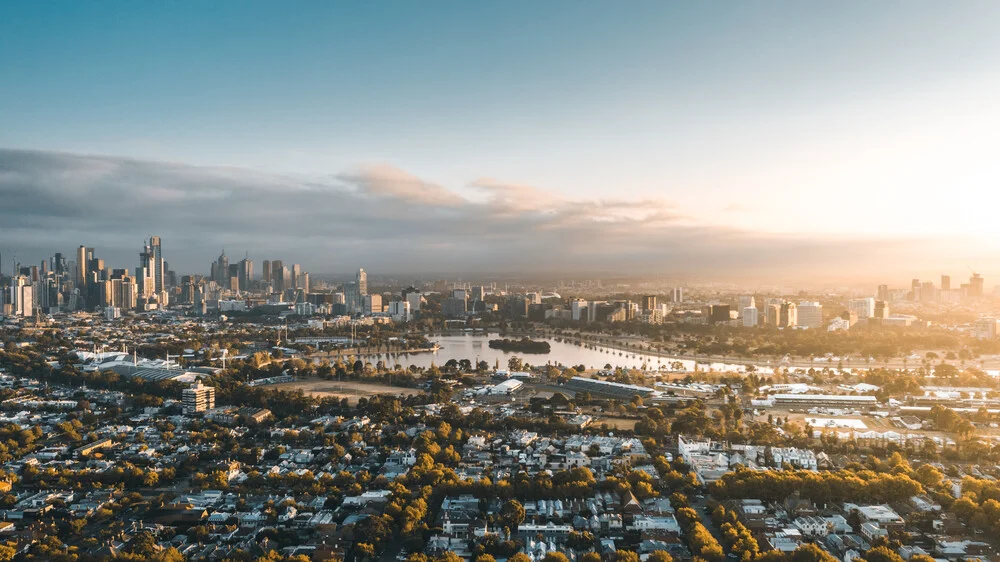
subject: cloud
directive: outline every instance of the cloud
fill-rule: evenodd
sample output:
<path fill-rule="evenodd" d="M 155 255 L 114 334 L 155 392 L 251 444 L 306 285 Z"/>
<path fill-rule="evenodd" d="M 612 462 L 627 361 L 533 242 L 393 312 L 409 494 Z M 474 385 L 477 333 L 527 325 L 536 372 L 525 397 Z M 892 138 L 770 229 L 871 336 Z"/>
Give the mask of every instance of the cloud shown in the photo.
<path fill-rule="evenodd" d="M 388 164 L 362 166 L 354 171 L 338 175 L 337 179 L 355 188 L 359 193 L 373 195 L 377 197 L 394 198 L 421 205 L 457 206 L 466 202 L 463 198 L 441 186 L 424 181 L 405 171 Z"/>
<path fill-rule="evenodd" d="M 203 272 L 224 246 L 232 256 L 248 252 L 254 260 L 282 259 L 318 274 L 346 272 L 363 266 L 374 272 L 417 275 L 532 274 L 567 278 L 578 275 L 729 275 L 797 273 L 811 275 L 887 262 L 876 258 L 890 252 L 901 257 L 913 254 L 911 240 L 878 240 L 878 253 L 872 253 L 872 240 L 765 235 L 697 224 L 668 200 L 607 197 L 599 200 L 575 199 L 552 191 L 490 179 L 477 179 L 464 187 L 468 197 L 389 165 L 362 166 L 331 177 L 319 178 L 101 156 L 0 149 L 0 220 L 4 226 L 0 247 L 9 272 L 9 256 L 14 252 L 23 263 L 34 263 L 57 252 L 72 256 L 77 245 L 93 246 L 112 267 L 135 267 L 143 239 L 152 233 L 162 237 L 165 257 L 176 272 Z"/>

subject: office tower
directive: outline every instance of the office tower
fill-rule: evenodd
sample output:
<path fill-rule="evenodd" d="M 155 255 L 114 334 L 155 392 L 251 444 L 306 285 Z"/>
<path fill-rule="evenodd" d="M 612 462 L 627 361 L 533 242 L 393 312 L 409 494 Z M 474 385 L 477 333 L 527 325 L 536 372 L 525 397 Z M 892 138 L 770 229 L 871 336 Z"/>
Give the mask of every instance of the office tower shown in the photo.
<path fill-rule="evenodd" d="M 271 283 L 271 264 L 270 260 L 263 260 L 262 265 L 262 280 L 266 283 Z"/>
<path fill-rule="evenodd" d="M 49 270 L 49 264 L 50 266 L 49 260 L 43 259 L 40 263 L 40 275 L 43 277 L 48 274 Z"/>
<path fill-rule="evenodd" d="M 937 301 L 936 290 L 932 282 L 923 282 L 920 287 L 920 296 L 919 300 L 922 302 L 933 302 Z"/>
<path fill-rule="evenodd" d="M 786 328 L 798 326 L 797 306 L 791 302 L 783 302 L 780 307 L 780 311 L 779 326 Z"/>
<path fill-rule="evenodd" d="M 138 288 L 134 278 L 127 276 L 120 279 L 119 290 L 119 294 L 117 298 L 118 306 L 124 310 L 131 310 L 136 308 L 138 303 Z"/>
<path fill-rule="evenodd" d="M 969 283 L 969 296 L 976 298 L 982 297 L 984 294 L 983 288 L 984 284 L 984 279 L 977 273 L 973 273 Z"/>
<path fill-rule="evenodd" d="M 310 275 L 306 272 L 301 273 L 300 288 L 303 292 L 308 293 L 310 289 Z"/>
<path fill-rule="evenodd" d="M 949 275 L 941 275 L 941 291 L 951 291 L 951 280 Z M 882 300 L 888 300 L 886 299 L 879 299 Z"/>
<path fill-rule="evenodd" d="M 744 327 L 756 327 L 758 324 L 758 317 L 759 313 L 757 307 L 746 307 L 741 310 L 742 321 Z"/>
<path fill-rule="evenodd" d="M 911 290 L 909 296 L 909 300 L 914 300 L 914 301 L 919 299 L 920 285 L 920 279 L 912 279 L 911 284 Z"/>
<path fill-rule="evenodd" d="M 581 299 L 574 299 L 570 301 L 571 316 L 573 321 L 581 321 L 585 322 L 589 321 L 588 310 L 588 301 Z"/>
<path fill-rule="evenodd" d="M 754 296 L 740 296 L 737 309 L 740 313 L 747 308 L 756 308 L 756 304 Z"/>
<path fill-rule="evenodd" d="M 360 295 L 364 296 L 368 294 L 367 274 L 363 268 L 358 270 L 357 277 L 357 289 Z"/>
<path fill-rule="evenodd" d="M 249 290 L 250 284 L 253 280 L 253 263 L 249 258 L 245 258 L 239 262 L 239 269 L 238 273 L 239 283 L 239 287 L 241 291 Z"/>
<path fill-rule="evenodd" d="M 888 301 L 878 300 L 875 303 L 873 318 L 885 319 L 889 317 L 889 310 Z"/>
<path fill-rule="evenodd" d="M 410 286 L 402 292 L 402 296 L 405 301 L 409 303 L 411 315 L 420 311 L 422 300 L 422 294 L 420 290 Z"/>
<path fill-rule="evenodd" d="M 823 322 L 823 306 L 818 302 L 802 301 L 797 308 L 797 325 L 812 328 L 818 328 L 822 326 Z"/>
<path fill-rule="evenodd" d="M 285 288 L 285 269 L 281 260 L 271 260 L 271 274 L 270 278 L 273 289 L 274 292 L 283 293 Z"/>
<path fill-rule="evenodd" d="M 848 302 L 848 309 L 851 313 L 855 314 L 859 320 L 873 317 L 875 312 L 875 299 L 871 297 L 858 299 L 853 299 Z"/>
<path fill-rule="evenodd" d="M 203 385 L 200 380 L 190 387 L 182 391 L 182 400 L 183 410 L 185 414 L 191 414 L 201 412 L 215 408 L 215 388 Z"/>
<path fill-rule="evenodd" d="M 228 286 L 229 275 L 230 271 L 229 266 L 229 260 L 225 253 L 224 248 L 221 254 L 212 265 L 211 270 L 211 279 L 223 286 Z"/>
<path fill-rule="evenodd" d="M 652 295 L 648 295 L 643 297 L 642 298 L 642 307 L 643 311 L 651 311 L 656 309 L 657 301 L 656 296 Z"/>
<path fill-rule="evenodd" d="M 462 289 L 452 290 L 451 296 L 444 301 L 442 307 L 443 314 L 447 317 L 459 318 L 465 316 L 468 311 L 468 293 Z"/>
<path fill-rule="evenodd" d="M 150 236 L 149 243 L 149 252 L 151 255 L 152 275 L 154 283 L 154 292 L 158 294 L 166 289 L 166 280 L 164 262 L 162 257 L 161 240 L 159 236 Z"/>
<path fill-rule="evenodd" d="M 300 264 L 293 264 L 291 271 L 291 287 L 295 289 L 302 288 L 300 287 L 301 275 L 302 273 Z"/>
<path fill-rule="evenodd" d="M 776 327 L 779 325 L 781 308 L 780 304 L 774 304 L 770 303 L 765 305 L 764 310 L 764 320 L 767 325 Z"/>
<path fill-rule="evenodd" d="M 374 314 L 381 313 L 383 310 L 382 296 L 380 294 L 364 295 L 364 313 L 369 315 Z"/>
<path fill-rule="evenodd" d="M 389 313 L 393 320 L 397 322 L 405 322 L 409 321 L 411 314 L 409 303 L 406 301 L 392 301 L 389 306 Z"/>
<path fill-rule="evenodd" d="M 675 287 L 672 291 L 671 296 L 671 301 L 674 303 L 682 303 L 684 298 L 684 292 L 683 288 L 679 287 Z"/>
<path fill-rule="evenodd" d="M 86 286 L 88 276 L 87 273 L 87 264 L 89 263 L 88 254 L 88 248 L 82 245 L 77 249 L 77 273 L 76 282 L 77 286 L 82 288 Z"/>
<path fill-rule="evenodd" d="M 11 314 L 15 316 L 26 317 L 34 315 L 34 303 L 33 286 L 28 278 L 23 275 L 17 275 L 11 280 L 10 293 Z"/>
<path fill-rule="evenodd" d="M 485 287 L 481 285 L 476 285 L 471 287 L 471 298 L 475 301 L 484 301 L 485 297 Z"/>
<path fill-rule="evenodd" d="M 878 286 L 877 293 L 877 297 L 876 295 L 877 300 L 888 301 L 889 299 L 889 290 L 888 285 L 883 284 Z"/>

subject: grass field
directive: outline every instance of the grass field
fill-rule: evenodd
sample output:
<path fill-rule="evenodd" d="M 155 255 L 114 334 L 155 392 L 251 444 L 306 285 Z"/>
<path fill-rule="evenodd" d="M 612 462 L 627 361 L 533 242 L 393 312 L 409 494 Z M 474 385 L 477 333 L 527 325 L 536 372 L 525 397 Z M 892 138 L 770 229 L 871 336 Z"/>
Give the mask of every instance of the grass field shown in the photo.
<path fill-rule="evenodd" d="M 381 384 L 347 381 L 341 382 L 316 379 L 274 385 L 272 388 L 284 390 L 302 390 L 305 394 L 315 397 L 324 398 L 328 397 L 347 398 L 351 402 L 355 404 L 358 398 L 367 397 L 378 395 L 408 396 L 419 394 L 420 390 L 410 388 L 396 387 Z"/>

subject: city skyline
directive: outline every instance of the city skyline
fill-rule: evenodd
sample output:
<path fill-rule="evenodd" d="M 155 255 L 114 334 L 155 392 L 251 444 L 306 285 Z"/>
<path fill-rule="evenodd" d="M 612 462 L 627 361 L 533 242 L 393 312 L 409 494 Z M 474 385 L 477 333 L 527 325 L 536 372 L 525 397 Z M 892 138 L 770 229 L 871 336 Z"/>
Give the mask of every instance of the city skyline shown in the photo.
<path fill-rule="evenodd" d="M 995 277 L 1000 250 L 992 233 L 992 188 L 1000 177 L 990 152 L 1000 124 L 994 69 L 1000 41 L 991 26 L 1000 8 L 990 2 L 897 4 L 697 6 L 638 1 L 627 9 L 559 2 L 497 6 L 441 2 L 439 12 L 401 3 L 363 6 L 306 2 L 293 11 L 268 3 L 133 5 L 112 2 L 90 7 L 59 3 L 5 5 L 0 23 L 7 87 L 0 91 L 0 210 L 7 226 L 0 253 L 39 257 L 86 239 L 113 257 L 127 255 L 136 232 L 156 231 L 175 242 L 177 268 L 192 271 L 203 259 L 192 248 L 239 245 L 257 256 L 280 253 L 320 274 L 347 274 L 359 262 L 382 272 L 431 274 L 494 273 L 676 275 L 878 279 L 902 270 L 900 278 L 969 268 Z"/>

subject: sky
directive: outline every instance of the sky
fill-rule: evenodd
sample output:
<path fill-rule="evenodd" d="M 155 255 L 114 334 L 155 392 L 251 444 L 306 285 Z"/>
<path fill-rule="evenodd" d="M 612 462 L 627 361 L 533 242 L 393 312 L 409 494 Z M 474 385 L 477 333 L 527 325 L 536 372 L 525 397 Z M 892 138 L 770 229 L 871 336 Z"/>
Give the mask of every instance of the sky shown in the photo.
<path fill-rule="evenodd" d="M 32 261 L 86 243 L 116 266 L 134 266 L 144 237 L 158 233 L 175 270 L 202 272 L 224 247 L 230 255 L 297 262 L 316 273 L 343 273 L 364 265 L 370 271 L 419 274 L 496 273 L 687 275 L 893 276 L 900 281 L 941 270 L 999 272 L 1000 229 L 997 225 L 1000 129 L 1000 4 L 993 2 L 715 2 L 445 1 L 315 2 L 193 1 L 117 2 L 0 2 L 0 242 L 0 252 Z"/>

